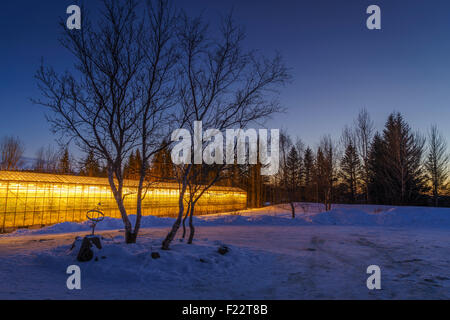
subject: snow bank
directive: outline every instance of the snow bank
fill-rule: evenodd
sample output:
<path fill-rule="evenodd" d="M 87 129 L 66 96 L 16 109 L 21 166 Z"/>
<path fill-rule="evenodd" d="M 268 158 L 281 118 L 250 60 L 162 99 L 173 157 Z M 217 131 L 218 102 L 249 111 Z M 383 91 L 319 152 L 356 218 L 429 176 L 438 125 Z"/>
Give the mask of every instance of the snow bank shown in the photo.
<path fill-rule="evenodd" d="M 283 206 L 275 206 L 252 210 L 246 210 L 236 214 L 219 214 L 194 218 L 194 224 L 198 226 L 292 226 L 317 225 L 358 226 L 405 227 L 423 227 L 450 228 L 450 209 L 446 208 L 380 206 L 370 205 L 334 205 L 331 211 L 326 212 L 316 204 L 302 204 L 296 204 L 297 212 L 297 218 L 292 220 L 290 211 Z M 37 234 L 51 234 L 75 232 L 87 232 L 91 230 L 89 222 L 77 223 L 66 222 L 35 230 L 22 229 L 8 235 L 1 235 L 4 237 Z M 176 219 L 170 218 L 163 218 L 152 216 L 142 217 L 141 228 L 170 227 Z M 96 231 L 123 229 L 122 219 L 107 218 L 96 226 Z M 134 224 L 136 216 L 130 216 L 130 220 Z"/>
<path fill-rule="evenodd" d="M 257 214 L 249 215 L 248 213 L 245 215 L 230 215 L 208 216 L 201 217 L 197 218 L 195 223 L 198 225 L 215 226 L 229 225 L 236 226 L 256 225 L 265 226 L 278 226 L 307 225 L 311 224 L 302 219 L 293 219 L 284 215 L 274 215 Z"/>
<path fill-rule="evenodd" d="M 88 232 L 92 230 L 89 220 L 81 223 L 65 222 L 35 230 L 25 229 L 20 229 L 12 233 L 2 236 L 22 235 L 54 234 L 76 232 Z M 163 218 L 152 216 L 144 216 L 141 221 L 141 228 L 164 227 L 171 226 L 175 219 L 167 218 Z M 97 224 L 95 230 L 98 231 L 124 229 L 123 220 L 109 217 L 106 217 L 103 221 Z M 128 217 L 133 225 L 135 224 L 136 218 L 135 214 Z"/>
<path fill-rule="evenodd" d="M 36 266 L 45 266 L 45 272 L 52 271 L 48 276 L 58 275 L 70 265 L 75 264 L 80 266 L 82 274 L 82 289 L 78 292 L 70 292 L 71 297 L 103 299 L 180 299 L 188 297 L 195 299 L 207 296 L 211 297 L 220 296 L 226 299 L 232 298 L 237 292 L 242 291 L 242 286 L 255 295 L 259 294 L 259 284 L 254 282 L 255 277 L 266 278 L 270 276 L 269 268 L 276 260 L 274 255 L 247 248 L 238 247 L 226 244 L 229 249 L 228 253 L 221 255 L 217 249 L 224 244 L 219 241 L 197 240 L 193 246 L 175 240 L 169 251 L 159 251 L 162 238 L 158 239 L 142 238 L 137 244 L 129 245 L 124 244 L 122 235 L 108 239 L 102 239 L 103 248 L 95 251 L 95 258 L 88 262 L 80 263 L 76 261 L 77 249 L 70 250 L 70 245 L 57 246 L 49 250 L 40 250 L 21 259 L 27 259 L 27 263 Z M 49 290 L 39 293 L 41 298 L 52 298 L 66 287 L 58 283 L 55 291 Z M 151 255 L 152 251 L 160 253 L 160 258 L 154 260 Z M 46 286 L 53 286 L 55 282 L 53 276 Z M 134 288 L 125 293 L 126 288 Z M 103 293 L 99 294 L 100 289 Z"/>
<path fill-rule="evenodd" d="M 371 226 L 376 225 L 376 219 L 375 215 L 369 214 L 361 210 L 355 209 L 334 209 L 327 212 L 323 212 L 311 217 L 312 224 L 325 225 L 342 225 L 349 226 L 353 225 L 364 226 Z"/>
<path fill-rule="evenodd" d="M 446 228 L 450 227 L 450 209 L 444 208 L 411 207 L 395 207 L 376 215 L 377 219 L 376 220 L 377 225 L 412 227 L 442 227 Z"/>
<path fill-rule="evenodd" d="M 444 208 L 412 207 L 389 207 L 385 206 L 381 207 L 373 206 L 353 206 L 353 208 L 335 206 L 337 208 L 327 212 L 322 212 L 317 214 L 311 218 L 312 224 L 325 225 L 358 226 L 374 226 L 397 227 L 431 227 L 450 228 L 450 209 Z"/>

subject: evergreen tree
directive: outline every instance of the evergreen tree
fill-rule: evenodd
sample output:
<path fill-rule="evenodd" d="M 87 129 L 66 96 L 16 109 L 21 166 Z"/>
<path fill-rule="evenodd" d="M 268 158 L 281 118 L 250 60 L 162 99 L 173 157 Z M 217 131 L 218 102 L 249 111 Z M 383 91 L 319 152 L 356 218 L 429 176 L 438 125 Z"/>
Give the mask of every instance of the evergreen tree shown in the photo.
<path fill-rule="evenodd" d="M 349 200 L 353 203 L 355 202 L 357 193 L 357 188 L 361 174 L 361 163 L 356 149 L 354 145 L 350 142 L 347 146 L 344 155 L 341 160 L 341 169 L 340 174 L 344 184 L 345 185 L 349 195 Z"/>
<path fill-rule="evenodd" d="M 127 161 L 124 166 L 123 173 L 125 179 L 130 179 L 130 177 L 132 173 L 132 168 L 134 165 L 135 160 L 134 159 L 134 154 L 132 151 L 129 156 Z"/>
<path fill-rule="evenodd" d="M 141 155 L 139 149 L 137 149 L 134 153 L 132 152 L 129 156 L 128 160 L 124 167 L 124 178 L 134 180 L 139 179 L 140 174 L 141 162 L 142 162 Z"/>
<path fill-rule="evenodd" d="M 331 206 L 333 199 L 333 194 L 334 184 L 336 180 L 336 165 L 335 161 L 336 153 L 333 141 L 329 135 L 323 137 L 321 143 L 320 142 L 321 147 L 320 148 L 323 154 L 323 158 L 320 164 L 321 168 L 322 180 L 322 188 L 323 202 L 327 211 L 331 210 Z"/>
<path fill-rule="evenodd" d="M 84 160 L 82 160 L 80 174 L 85 176 L 92 177 L 98 177 L 102 176 L 102 170 L 100 166 L 98 161 L 95 158 L 95 156 L 93 150 L 90 150 Z"/>
<path fill-rule="evenodd" d="M 65 148 L 62 153 L 62 155 L 59 161 L 59 170 L 58 170 L 60 174 L 71 174 L 72 172 L 72 166 L 68 148 Z"/>
<path fill-rule="evenodd" d="M 295 218 L 295 207 L 294 203 L 296 199 L 299 187 L 300 177 L 301 179 L 301 173 L 300 166 L 301 164 L 298 153 L 295 147 L 292 146 L 288 154 L 285 165 L 286 183 L 289 201 L 291 206 L 292 213 L 292 217 Z"/>
<path fill-rule="evenodd" d="M 312 149 L 309 147 L 307 147 L 304 154 L 303 163 L 304 173 L 305 197 L 306 201 L 313 201 L 313 195 L 314 187 L 313 189 L 314 171 L 314 155 Z"/>
<path fill-rule="evenodd" d="M 289 189 L 297 191 L 296 190 L 298 189 L 301 176 L 301 172 L 300 168 L 301 164 L 298 153 L 295 147 L 291 147 L 290 151 L 289 151 L 286 163 L 287 184 Z"/>
<path fill-rule="evenodd" d="M 132 174 L 131 178 L 135 180 L 138 180 L 140 176 L 140 171 L 142 167 L 142 160 L 141 153 L 139 149 L 136 149 L 135 155 L 134 157 L 134 161 L 132 169 Z"/>
<path fill-rule="evenodd" d="M 321 147 L 319 147 L 317 151 L 315 166 L 314 176 L 315 194 L 315 201 L 320 202 L 324 202 L 325 200 L 326 177 L 326 162 L 324 154 Z"/>
<path fill-rule="evenodd" d="M 429 181 L 432 187 L 433 199 L 434 204 L 437 208 L 439 204 L 439 198 L 442 193 L 447 187 L 448 170 L 449 156 L 447 152 L 447 144 L 443 136 L 439 132 L 437 126 L 432 126 L 429 132 L 428 147 L 428 152 L 425 166 Z"/>
<path fill-rule="evenodd" d="M 397 204 L 415 204 L 419 202 L 423 194 L 427 189 L 425 183 L 425 178 L 422 166 L 422 159 L 424 147 L 424 140 L 416 134 L 412 133 L 410 128 L 400 113 L 394 113 L 389 116 L 383 133 L 384 151 L 384 170 L 386 174 L 386 182 L 385 187 L 390 189 L 389 195 L 386 199 L 388 203 Z"/>
<path fill-rule="evenodd" d="M 257 208 L 261 207 L 263 203 L 262 198 L 262 189 L 263 191 L 262 183 L 261 168 L 261 164 L 252 164 L 248 165 L 248 176 L 246 185 L 247 189 L 247 194 L 248 198 L 247 201 L 249 208 Z"/>
<path fill-rule="evenodd" d="M 163 148 L 154 156 L 151 163 L 149 176 L 153 180 L 159 181 L 170 180 L 174 178 L 174 166 L 172 162 L 170 151 L 166 148 Z"/>
<path fill-rule="evenodd" d="M 383 140 L 379 133 L 376 133 L 373 139 L 370 150 L 369 155 L 368 161 L 369 175 L 369 182 L 368 186 L 370 198 L 373 203 L 382 204 L 385 202 L 386 196 L 386 178 L 384 158 L 385 153 Z"/>

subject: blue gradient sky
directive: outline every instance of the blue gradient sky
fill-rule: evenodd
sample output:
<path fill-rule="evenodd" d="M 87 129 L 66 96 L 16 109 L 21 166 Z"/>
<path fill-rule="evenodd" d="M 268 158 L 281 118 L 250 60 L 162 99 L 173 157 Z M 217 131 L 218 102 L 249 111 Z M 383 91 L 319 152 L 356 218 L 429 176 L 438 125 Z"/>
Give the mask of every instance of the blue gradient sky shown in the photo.
<path fill-rule="evenodd" d="M 257 0 L 177 0 L 177 4 L 194 14 L 201 13 L 212 22 L 233 8 L 237 19 L 247 29 L 247 45 L 269 55 L 277 51 L 283 55 L 288 66 L 292 68 L 293 82 L 282 91 L 281 102 L 289 111 L 285 114 L 279 115 L 268 123 L 270 127 L 287 129 L 291 135 L 300 137 L 313 147 L 323 134 L 329 133 L 338 138 L 345 124 L 351 124 L 359 109 L 365 107 L 369 110 L 378 129 L 382 127 L 387 116 L 393 110 L 402 112 L 413 128 L 424 131 L 434 122 L 450 141 L 450 10 L 450 0 L 391 0 L 387 1 L 373 0 Z M 58 44 L 58 17 L 64 17 L 67 6 L 77 2 L 63 0 L 23 1 L 17 0 L 0 3 L 0 37 L 1 41 L 0 60 L 0 135 L 17 135 L 26 143 L 26 156 L 33 157 L 37 148 L 55 142 L 44 116 L 44 108 L 31 103 L 28 98 L 40 96 L 33 77 L 41 58 L 58 69 L 63 70 L 71 66 L 72 59 Z M 378 4 L 382 11 L 382 31 L 368 31 L 365 26 L 366 17 L 365 10 L 369 4 Z"/>

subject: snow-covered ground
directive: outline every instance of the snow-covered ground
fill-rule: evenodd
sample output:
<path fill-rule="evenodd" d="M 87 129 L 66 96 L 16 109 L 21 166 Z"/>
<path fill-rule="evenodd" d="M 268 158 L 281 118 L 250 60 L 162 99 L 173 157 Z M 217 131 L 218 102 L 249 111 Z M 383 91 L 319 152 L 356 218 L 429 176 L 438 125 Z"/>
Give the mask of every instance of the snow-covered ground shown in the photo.
<path fill-rule="evenodd" d="M 170 251 L 160 251 L 161 242 L 173 220 L 150 217 L 143 218 L 143 229 L 136 245 L 123 244 L 122 221 L 108 218 L 97 226 L 97 230 L 104 237 L 102 250 L 98 252 L 98 260 L 80 264 L 76 260 L 76 250 L 69 251 L 75 237 L 86 234 L 89 230 L 88 224 L 65 223 L 38 230 L 23 230 L 0 236 L 0 299 L 266 299 L 450 299 L 450 209 L 442 209 L 407 207 L 336 205 L 331 212 L 323 212 L 322 206 L 314 204 L 297 204 L 297 219 L 291 219 L 288 205 L 196 218 L 197 236 L 193 246 L 175 240 Z M 71 291 L 66 288 L 67 267 L 74 264 L 81 266 L 82 289 Z M 369 291 L 366 286 L 366 270 L 369 265 L 378 265 L 381 269 L 381 291 Z M 221 255 L 216 251 L 221 244 L 230 247 L 230 253 Z M 159 251 L 161 259 L 151 259 L 151 251 Z"/>

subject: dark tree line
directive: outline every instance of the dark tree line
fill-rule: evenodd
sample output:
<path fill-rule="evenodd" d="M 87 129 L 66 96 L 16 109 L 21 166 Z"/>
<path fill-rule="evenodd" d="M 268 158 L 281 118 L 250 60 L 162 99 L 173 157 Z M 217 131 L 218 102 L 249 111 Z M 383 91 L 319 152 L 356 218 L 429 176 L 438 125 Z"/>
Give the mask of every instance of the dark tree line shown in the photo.
<path fill-rule="evenodd" d="M 277 203 L 290 202 L 294 217 L 295 215 L 294 202 L 306 201 L 323 203 L 326 210 L 331 209 L 331 203 L 364 203 L 402 205 L 449 205 L 447 183 L 449 158 L 445 139 L 439 132 L 436 126 L 432 126 L 428 134 L 428 139 L 418 133 L 413 131 L 402 115 L 397 112 L 390 114 L 381 132 L 375 132 L 373 124 L 367 111 L 363 109 L 358 116 L 353 127 L 346 127 L 339 142 L 334 141 L 328 136 L 323 137 L 315 152 L 311 147 L 301 148 L 290 143 L 289 137 L 284 137 L 285 142 L 281 141 L 282 163 L 280 173 L 271 183 L 278 189 L 278 196 L 272 197 L 271 201 Z"/>

